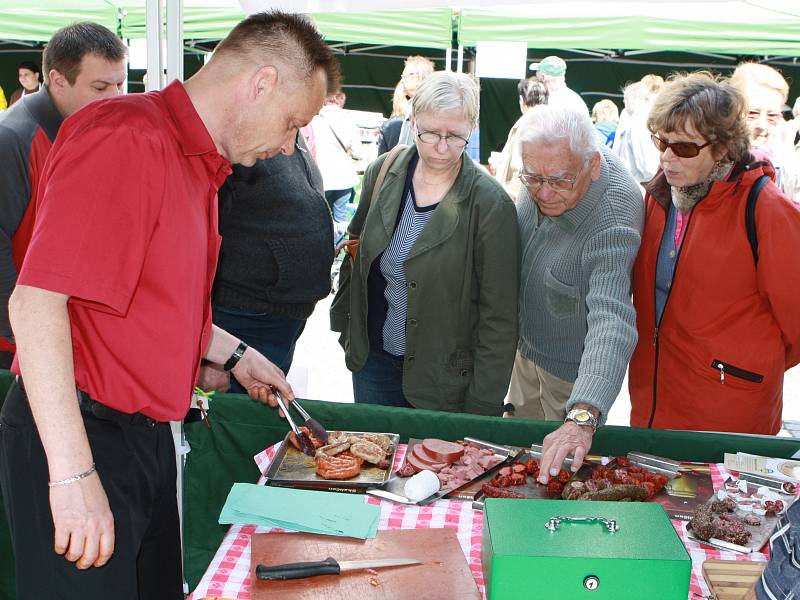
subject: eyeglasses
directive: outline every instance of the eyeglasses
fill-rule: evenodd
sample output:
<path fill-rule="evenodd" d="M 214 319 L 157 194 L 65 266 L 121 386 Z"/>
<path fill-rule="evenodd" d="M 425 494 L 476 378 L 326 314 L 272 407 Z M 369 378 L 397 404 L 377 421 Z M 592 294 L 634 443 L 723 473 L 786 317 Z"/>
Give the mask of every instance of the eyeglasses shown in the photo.
<path fill-rule="evenodd" d="M 651 138 L 658 151 L 664 153 L 669 147 L 676 156 L 683 158 L 692 158 L 698 156 L 702 149 L 714 143 L 710 141 L 701 145 L 691 142 L 668 142 L 660 138 L 655 134 L 651 134 Z"/>
<path fill-rule="evenodd" d="M 776 125 L 781 118 L 782 117 L 781 113 L 775 112 L 766 112 L 758 110 L 749 110 L 746 116 L 747 120 L 751 122 L 757 121 L 764 117 L 769 125 Z"/>
<path fill-rule="evenodd" d="M 416 72 L 412 72 L 410 73 L 405 73 L 401 75 L 401 80 L 406 79 L 417 78 L 421 78 L 423 74 Z"/>
<path fill-rule="evenodd" d="M 536 175 L 527 173 L 520 173 L 519 178 L 525 186 L 531 189 L 539 189 L 543 184 L 547 184 L 553 191 L 564 192 L 571 191 L 585 166 L 585 162 L 573 179 L 553 177 L 544 177 L 540 175 Z"/>
<path fill-rule="evenodd" d="M 448 134 L 444 136 L 432 131 L 423 131 L 417 133 L 417 136 L 420 141 L 426 144 L 438 144 L 441 140 L 445 140 L 448 146 L 452 148 L 464 148 L 468 144 L 468 140 L 460 136 Z"/>

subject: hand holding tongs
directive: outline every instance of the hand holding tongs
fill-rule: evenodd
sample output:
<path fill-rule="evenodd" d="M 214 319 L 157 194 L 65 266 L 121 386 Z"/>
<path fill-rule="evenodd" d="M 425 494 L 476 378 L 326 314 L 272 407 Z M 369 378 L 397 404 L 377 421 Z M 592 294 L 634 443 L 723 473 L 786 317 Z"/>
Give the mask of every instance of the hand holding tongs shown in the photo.
<path fill-rule="evenodd" d="M 311 456 L 315 456 L 316 450 L 309 436 L 298 427 L 292 418 L 289 412 L 288 407 L 280 392 L 273 387 L 273 392 L 275 395 L 279 406 L 283 412 L 304 454 Z M 305 420 L 305 425 L 323 444 L 327 443 L 328 437 L 328 433 L 322 425 L 308 414 L 296 401 L 292 403 Z"/>

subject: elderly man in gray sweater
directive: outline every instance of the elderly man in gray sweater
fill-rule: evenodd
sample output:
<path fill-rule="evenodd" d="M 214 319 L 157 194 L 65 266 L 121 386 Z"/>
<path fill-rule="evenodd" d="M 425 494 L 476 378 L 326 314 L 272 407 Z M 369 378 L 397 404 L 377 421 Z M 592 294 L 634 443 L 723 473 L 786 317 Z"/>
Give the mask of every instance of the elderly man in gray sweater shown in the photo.
<path fill-rule="evenodd" d="M 565 421 L 561 427 L 545 437 L 540 481 L 545 484 L 551 475 L 555 475 L 568 454 L 573 456 L 572 470 L 577 470 L 588 452 L 597 426 L 603 424 L 622 384 L 626 368 L 636 342 L 635 315 L 631 300 L 631 270 L 639 247 L 644 218 L 644 206 L 639 187 L 619 159 L 599 145 L 589 115 L 556 106 L 536 106 L 527 113 L 519 133 L 523 167 L 520 177 L 523 184 L 517 204 L 522 251 L 519 315 L 519 343 L 508 397 L 520 417 Z"/>

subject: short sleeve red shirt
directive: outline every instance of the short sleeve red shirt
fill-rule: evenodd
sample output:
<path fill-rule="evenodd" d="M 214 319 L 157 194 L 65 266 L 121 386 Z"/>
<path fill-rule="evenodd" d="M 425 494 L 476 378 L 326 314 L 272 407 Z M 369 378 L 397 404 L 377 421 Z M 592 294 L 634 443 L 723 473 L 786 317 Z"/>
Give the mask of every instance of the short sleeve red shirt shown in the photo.
<path fill-rule="evenodd" d="M 37 198 L 37 216 L 31 242 L 17 283 L 68 295 L 76 385 L 98 401 L 126 413 L 140 412 L 159 421 L 182 419 L 187 412 L 200 361 L 211 336 L 210 292 L 218 257 L 217 190 L 230 172 L 230 163 L 220 155 L 181 83 L 175 82 L 160 92 L 123 96 L 94 103 L 65 120 L 45 166 Z"/>

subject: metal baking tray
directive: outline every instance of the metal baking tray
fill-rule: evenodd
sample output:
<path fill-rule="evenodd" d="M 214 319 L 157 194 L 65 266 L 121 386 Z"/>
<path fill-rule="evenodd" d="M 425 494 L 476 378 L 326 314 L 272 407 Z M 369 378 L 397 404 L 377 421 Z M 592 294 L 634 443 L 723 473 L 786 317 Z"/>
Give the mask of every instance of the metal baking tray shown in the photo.
<path fill-rule="evenodd" d="M 488 474 L 494 474 L 503 466 L 515 460 L 520 453 L 518 448 L 495 444 L 490 442 L 468 437 L 464 437 L 463 441 L 479 447 L 493 450 L 495 456 L 499 458 L 501 462 L 470 481 L 456 488 L 450 487 L 443 488 L 427 498 L 415 502 L 404 495 L 404 489 L 407 478 L 394 475 L 382 488 L 367 490 L 367 494 L 399 503 L 423 506 L 444 498 L 449 499 L 472 500 L 475 493 L 469 487 L 476 481 L 483 478 Z M 412 437 L 409 441 L 406 453 L 410 452 L 413 446 L 423 441 Z"/>
<path fill-rule="evenodd" d="M 316 473 L 316 464 L 313 457 L 307 456 L 293 446 L 288 440 L 288 434 L 281 443 L 274 458 L 264 475 L 267 485 L 341 492 L 363 493 L 367 488 L 383 486 L 390 479 L 399 441 L 399 435 L 395 433 L 382 433 L 390 438 L 391 445 L 387 460 L 390 466 L 384 470 L 364 463 L 360 474 L 356 477 L 346 480 L 329 480 L 319 477 Z M 371 432 L 362 432 L 346 431 L 347 434 L 358 435 Z"/>

